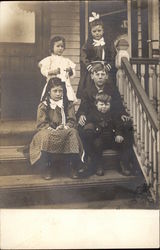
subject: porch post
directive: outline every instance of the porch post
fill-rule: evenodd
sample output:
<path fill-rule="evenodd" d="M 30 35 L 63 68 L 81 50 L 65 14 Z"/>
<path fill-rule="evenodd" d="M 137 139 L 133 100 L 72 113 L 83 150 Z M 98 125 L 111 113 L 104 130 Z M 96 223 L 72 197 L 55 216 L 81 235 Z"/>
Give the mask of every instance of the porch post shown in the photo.
<path fill-rule="evenodd" d="M 148 25 L 149 29 L 149 35 L 148 39 L 149 45 L 149 57 L 154 57 L 154 53 L 156 58 L 159 54 L 155 52 L 159 50 L 159 40 L 160 34 L 159 19 L 160 21 L 159 13 L 160 3 L 159 5 L 159 0 L 156 0 L 152 1 L 148 0 L 148 7 L 149 21 Z"/>
<path fill-rule="evenodd" d="M 141 0 L 137 0 L 137 6 L 138 8 L 137 13 L 138 27 L 138 57 L 142 57 L 142 30 L 141 15 Z"/>
<path fill-rule="evenodd" d="M 129 56 L 131 57 L 132 56 L 131 53 L 132 49 L 131 34 L 131 0 L 127 0 L 127 12 L 128 26 L 128 36 L 129 50 Z"/>
<path fill-rule="evenodd" d="M 85 0 L 85 42 L 87 40 L 88 36 L 88 2 L 89 1 Z"/>

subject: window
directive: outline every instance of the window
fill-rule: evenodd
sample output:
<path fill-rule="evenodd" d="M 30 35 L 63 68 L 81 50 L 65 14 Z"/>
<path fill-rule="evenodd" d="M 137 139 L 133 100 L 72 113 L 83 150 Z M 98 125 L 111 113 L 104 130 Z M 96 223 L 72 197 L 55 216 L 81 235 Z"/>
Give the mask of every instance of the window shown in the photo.
<path fill-rule="evenodd" d="M 17 2 L 1 2 L 0 5 L 0 42 L 21 43 L 35 43 L 35 12 L 23 10 L 23 9 L 19 7 L 19 3 Z"/>

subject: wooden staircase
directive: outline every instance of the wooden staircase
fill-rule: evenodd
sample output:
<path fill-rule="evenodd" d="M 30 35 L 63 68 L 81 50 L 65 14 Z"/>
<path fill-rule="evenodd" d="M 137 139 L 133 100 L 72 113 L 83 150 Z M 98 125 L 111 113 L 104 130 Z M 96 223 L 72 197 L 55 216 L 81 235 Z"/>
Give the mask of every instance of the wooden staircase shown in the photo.
<path fill-rule="evenodd" d="M 35 122 L 31 121 L 24 122 L 18 121 L 20 122 L 10 122 L 2 123 L 0 127 L 1 131 L 0 136 L 1 145 L 0 146 L 0 203 L 2 207 L 9 206 L 4 202 L 7 201 L 16 195 L 16 204 L 18 199 L 24 202 L 24 194 L 29 194 L 32 198 L 37 196 L 38 193 L 53 192 L 60 192 L 65 189 L 66 190 L 72 190 L 96 188 L 101 187 L 106 189 L 112 186 L 127 186 L 127 188 L 135 190 L 137 186 L 138 186 L 144 183 L 144 180 L 140 172 L 136 176 L 132 176 L 126 177 L 121 174 L 118 169 L 118 156 L 117 152 L 112 150 L 108 150 L 104 152 L 104 163 L 105 175 L 101 177 L 94 175 L 76 180 L 69 178 L 69 171 L 66 167 L 64 161 L 58 161 L 57 165 L 57 169 L 54 175 L 54 179 L 49 181 L 43 180 L 39 169 L 35 168 L 30 165 L 28 156 L 27 149 L 25 153 L 25 146 L 29 144 L 33 135 L 35 132 Z"/>

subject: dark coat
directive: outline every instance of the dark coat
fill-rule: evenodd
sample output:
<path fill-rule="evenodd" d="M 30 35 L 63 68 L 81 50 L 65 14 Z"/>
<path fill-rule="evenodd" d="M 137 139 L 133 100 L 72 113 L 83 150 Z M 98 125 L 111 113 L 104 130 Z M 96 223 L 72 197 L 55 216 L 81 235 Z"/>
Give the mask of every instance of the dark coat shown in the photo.
<path fill-rule="evenodd" d="M 126 112 L 122 102 L 121 97 L 117 88 L 112 82 L 108 81 L 107 81 L 105 85 L 104 84 L 103 92 L 111 96 L 111 111 L 115 118 L 115 119 L 119 119 L 122 115 L 128 115 L 127 112 Z M 89 113 L 91 113 L 94 108 L 95 104 L 95 98 L 98 92 L 98 90 L 95 85 L 94 81 L 92 80 L 91 84 L 92 83 L 90 88 L 85 87 L 83 94 L 83 98 L 81 99 L 81 103 L 77 112 L 77 117 L 79 120 L 80 115 L 84 115 L 87 117 Z"/>
<path fill-rule="evenodd" d="M 86 125 L 84 126 L 84 130 L 88 130 L 94 131 L 98 136 L 98 134 L 102 134 L 109 137 L 115 135 L 122 135 L 123 128 L 123 124 L 121 119 L 115 119 L 115 117 L 116 116 L 112 115 L 111 111 L 107 111 L 106 113 L 101 113 L 103 112 L 98 111 L 96 106 L 94 106 L 92 110 L 93 111 L 89 113 L 86 118 Z"/>
<path fill-rule="evenodd" d="M 90 87 L 91 80 L 90 76 L 90 72 L 88 72 L 87 67 L 92 61 L 102 61 L 102 51 L 104 48 L 105 53 L 105 57 L 103 61 L 107 64 L 110 64 L 112 68 L 110 74 L 110 75 L 114 74 L 114 76 L 116 71 L 115 68 L 115 51 L 113 45 L 114 44 L 110 44 L 105 41 L 106 44 L 103 46 L 95 46 L 91 44 L 93 44 L 93 40 L 89 41 L 88 41 L 82 46 L 81 51 L 80 57 L 81 69 L 81 75 L 79 84 L 77 92 L 77 96 L 78 98 L 82 98 L 83 94 L 83 91 L 85 87 Z"/>

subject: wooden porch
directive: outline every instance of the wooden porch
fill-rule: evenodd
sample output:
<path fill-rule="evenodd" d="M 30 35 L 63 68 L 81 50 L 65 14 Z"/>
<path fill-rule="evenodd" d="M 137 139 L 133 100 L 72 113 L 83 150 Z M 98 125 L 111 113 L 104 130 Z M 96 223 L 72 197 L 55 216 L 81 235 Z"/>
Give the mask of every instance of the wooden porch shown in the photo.
<path fill-rule="evenodd" d="M 2 201 L 7 195 L 12 196 L 13 193 L 22 194 L 18 197 L 22 199 L 24 191 L 30 193 L 36 194 L 36 192 L 50 191 L 66 189 L 84 189 L 101 187 L 108 191 L 110 186 L 118 186 L 137 187 L 146 184 L 149 191 L 157 207 L 159 206 L 160 188 L 160 150 L 159 139 L 160 129 L 159 125 L 160 117 L 160 80 L 159 59 L 153 58 L 152 59 L 139 57 L 128 60 L 117 56 L 119 63 L 117 66 L 117 85 L 126 109 L 129 113 L 133 121 L 135 142 L 134 149 L 137 164 L 139 169 L 138 175 L 127 177 L 121 175 L 118 170 L 118 164 L 116 160 L 116 153 L 109 151 L 105 157 L 110 161 L 111 165 L 107 164 L 105 168 L 105 173 L 104 177 L 91 176 L 77 180 L 71 180 L 67 175 L 56 175 L 52 181 L 46 182 L 40 177 L 40 173 L 31 169 L 28 159 L 23 150 L 25 146 L 29 144 L 35 131 L 35 120 L 33 122 L 33 117 L 28 117 L 23 120 L 23 112 L 20 103 L 22 95 L 15 96 L 7 102 L 6 95 L 1 98 L 0 146 L 0 194 Z M 47 51 L 47 39 L 43 40 L 39 40 L 37 49 L 35 53 L 32 45 L 23 53 L 24 46 L 17 48 L 8 44 L 3 44 L 0 51 L 1 61 L 1 95 L 7 93 L 6 88 L 14 87 L 13 75 L 19 85 L 22 83 L 22 77 L 26 76 L 23 82 L 23 86 L 27 91 L 27 86 L 34 86 L 33 79 L 38 82 L 36 89 L 32 89 L 26 94 L 31 95 L 36 93 L 36 99 L 32 98 L 31 109 L 35 118 L 35 103 L 38 99 L 42 85 L 40 80 L 33 68 L 37 68 L 37 62 L 43 55 L 38 51 Z M 40 8 L 35 12 L 44 18 L 43 28 L 39 30 L 39 36 L 47 38 L 49 33 L 51 35 L 61 33 L 66 36 L 67 44 L 65 55 L 73 60 L 77 65 L 77 76 L 72 83 L 75 90 L 76 91 L 80 75 L 80 66 L 79 62 L 80 48 L 80 9 L 79 2 L 75 1 L 73 5 L 64 3 L 52 2 L 50 6 L 51 15 L 49 21 L 44 17 L 44 13 L 48 13 L 48 7 Z M 9 115 L 16 120 L 12 121 L 7 120 Z M 131 16 L 128 16 L 129 25 L 131 23 Z M 131 30 L 130 28 L 129 40 L 131 43 Z M 4 53 L 4 49 L 9 48 L 8 53 Z M 49 29 L 44 27 L 44 24 L 48 24 Z M 25 97 L 25 92 L 22 87 L 22 93 Z M 128 1 L 128 10 L 130 7 L 130 1 Z M 9 108 L 1 110 L 4 106 Z M 63 21 L 60 14 L 64 15 Z M 19 108 L 20 112 L 14 112 Z M 139 37 L 139 46 L 141 46 L 140 39 Z M 87 11 L 86 12 L 86 18 L 88 18 Z M 38 21 L 42 21 L 40 17 Z"/>

